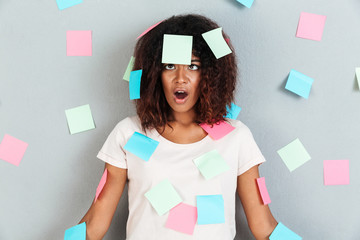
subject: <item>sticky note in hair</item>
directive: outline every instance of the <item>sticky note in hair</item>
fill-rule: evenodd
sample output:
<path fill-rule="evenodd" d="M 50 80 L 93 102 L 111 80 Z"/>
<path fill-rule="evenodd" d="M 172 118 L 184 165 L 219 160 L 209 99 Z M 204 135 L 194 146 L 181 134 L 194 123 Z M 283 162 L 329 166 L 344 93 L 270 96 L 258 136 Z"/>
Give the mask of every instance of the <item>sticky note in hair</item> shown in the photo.
<path fill-rule="evenodd" d="M 130 100 L 139 99 L 140 99 L 140 90 L 141 82 L 142 70 L 137 70 L 135 71 L 131 71 L 130 75 L 129 84 L 129 88 Z"/>
<path fill-rule="evenodd" d="M 326 16 L 303 12 L 301 12 L 297 30 L 296 37 L 308 39 L 312 40 L 321 41 L 322 36 L 325 23 L 326 19 Z"/>
<path fill-rule="evenodd" d="M 232 119 L 237 119 L 238 116 L 241 110 L 241 107 L 238 106 L 233 103 L 231 103 L 231 107 L 230 109 L 227 105 L 226 107 L 227 111 L 227 115 L 224 117 Z"/>
<path fill-rule="evenodd" d="M 356 76 L 358 84 L 359 90 L 360 88 L 360 67 L 358 68 L 356 68 Z"/>
<path fill-rule="evenodd" d="M 59 10 L 62 10 L 73 6 L 79 4 L 83 2 L 82 0 L 56 0 Z"/>
<path fill-rule="evenodd" d="M 157 147 L 159 143 L 159 142 L 148 137 L 140 133 L 136 132 L 135 132 L 130 138 L 127 142 L 124 147 L 124 149 L 130 152 L 140 158 L 146 161 L 148 161 L 154 152 Z"/>
<path fill-rule="evenodd" d="M 86 31 L 67 31 L 66 35 L 67 51 L 67 56 L 92 56 L 92 31 Z"/>
<path fill-rule="evenodd" d="M 248 8 L 250 8 L 252 5 L 254 1 L 255 0 L 237 0 L 238 2 L 242 4 Z"/>
<path fill-rule="evenodd" d="M 327 185 L 348 185 L 350 181 L 349 176 L 349 160 L 324 160 L 323 164 L 324 170 L 324 184 Z"/>
<path fill-rule="evenodd" d="M 183 203 L 178 204 L 178 205 L 171 209 L 165 226 L 176 231 L 191 235 L 193 234 L 194 230 L 197 220 L 197 208 L 193 206 Z"/>
<path fill-rule="evenodd" d="M 314 80 L 311 78 L 299 72 L 292 69 L 289 74 L 285 88 L 290 91 L 306 99 L 308 99 L 312 85 Z"/>
<path fill-rule="evenodd" d="M 70 228 L 65 231 L 65 235 L 64 240 L 86 240 L 86 223 L 84 222 L 82 223 L 77 225 Z"/>
<path fill-rule="evenodd" d="M 6 133 L 0 145 L 0 159 L 4 160 L 18 167 L 23 157 L 28 146 L 28 143 L 25 142 L 7 134 Z"/>
<path fill-rule="evenodd" d="M 197 221 L 199 225 L 225 223 L 224 206 L 224 200 L 222 195 L 197 195 L 196 197 L 197 203 L 198 221 Z"/>
<path fill-rule="evenodd" d="M 311 159 L 310 155 L 308 153 L 299 139 L 295 139 L 295 140 L 279 150 L 277 152 L 280 156 L 290 171 L 291 172 L 305 163 Z"/>
<path fill-rule="evenodd" d="M 220 122 L 213 124 L 213 126 L 206 124 L 204 123 L 199 125 L 215 140 L 216 140 L 220 139 L 228 134 L 236 128 L 224 121 L 220 121 Z"/>
<path fill-rule="evenodd" d="M 174 64 L 178 64 L 191 65 L 192 50 L 193 36 L 182 35 L 164 34 L 163 42 L 162 57 L 162 63 Z"/>
<path fill-rule="evenodd" d="M 300 240 L 303 238 L 301 237 L 289 229 L 284 225 L 280 222 L 278 224 L 272 233 L 269 238 L 271 240 Z"/>
<path fill-rule="evenodd" d="M 230 168 L 229 166 L 219 153 L 217 150 L 213 150 L 209 152 L 208 152 L 193 160 L 195 164 L 201 173 L 205 178 L 207 180 L 211 179 L 216 176 L 220 174 L 229 170 Z"/>
<path fill-rule="evenodd" d="M 131 72 L 133 69 L 135 61 L 135 59 L 132 55 L 131 57 L 127 67 L 123 77 L 124 80 L 128 81 L 130 80 L 130 76 Z"/>
<path fill-rule="evenodd" d="M 271 201 L 271 200 L 266 187 L 265 181 L 265 177 L 261 177 L 256 179 L 259 191 L 264 205 L 266 205 L 272 202 Z"/>
<path fill-rule="evenodd" d="M 94 202 L 95 200 L 95 203 L 98 198 L 104 187 L 107 180 L 107 174 L 108 172 L 106 168 L 102 176 L 98 186 L 96 190 L 96 194 Z"/>
<path fill-rule="evenodd" d="M 91 111 L 89 104 L 85 105 L 66 110 L 65 111 L 69 129 L 71 134 L 73 134 L 96 128 L 95 127 Z"/>
<path fill-rule="evenodd" d="M 151 26 L 147 29 L 140 35 L 135 39 L 138 39 L 145 35 L 146 34 L 162 22 L 163 20 Z"/>
<path fill-rule="evenodd" d="M 218 59 L 231 53 L 233 52 L 231 50 L 224 38 L 222 34 L 222 27 L 215 29 L 202 34 L 203 37 L 206 42 L 214 54 L 217 59 Z"/>

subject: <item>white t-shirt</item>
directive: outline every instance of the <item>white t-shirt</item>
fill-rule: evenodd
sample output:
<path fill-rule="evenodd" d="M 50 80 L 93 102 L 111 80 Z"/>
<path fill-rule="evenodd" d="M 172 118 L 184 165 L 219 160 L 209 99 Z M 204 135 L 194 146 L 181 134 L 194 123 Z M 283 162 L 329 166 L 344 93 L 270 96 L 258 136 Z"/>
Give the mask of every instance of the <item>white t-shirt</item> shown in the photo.
<path fill-rule="evenodd" d="M 127 169 L 128 179 L 129 217 L 127 223 L 127 240 L 185 240 L 189 239 L 206 240 L 233 240 L 236 234 L 235 217 L 235 207 L 237 180 L 237 176 L 241 175 L 252 167 L 265 161 L 249 129 L 241 121 L 228 119 L 228 123 L 235 127 L 234 130 L 219 140 L 214 140 L 208 135 L 200 141 L 189 144 L 178 144 L 170 141 L 160 135 L 155 129 L 147 130 L 146 134 L 142 131 L 139 118 L 135 116 L 126 118 L 118 123 L 107 139 L 97 156 L 100 159 L 114 166 Z M 224 201 L 225 223 L 218 224 L 196 225 L 192 236 L 164 227 L 169 213 L 159 216 L 144 194 L 164 179 L 168 179 L 186 204 L 196 206 L 196 196 L 222 194 Z M 218 151 L 229 166 L 229 170 L 209 180 L 203 177 L 194 163 L 194 159 L 214 149 Z M 159 144 L 149 160 L 145 161 L 124 149 L 125 144 L 135 131 L 143 134 L 159 142 Z"/>

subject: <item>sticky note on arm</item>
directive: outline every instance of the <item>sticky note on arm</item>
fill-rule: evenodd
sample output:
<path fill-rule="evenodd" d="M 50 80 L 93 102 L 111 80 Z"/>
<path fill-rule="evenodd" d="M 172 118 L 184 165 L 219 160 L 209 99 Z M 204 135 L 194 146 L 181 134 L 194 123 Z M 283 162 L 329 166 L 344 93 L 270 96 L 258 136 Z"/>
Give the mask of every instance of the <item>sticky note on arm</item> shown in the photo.
<path fill-rule="evenodd" d="M 106 168 L 105 170 L 100 181 L 98 186 L 96 190 L 96 194 L 94 202 L 96 202 L 96 200 L 97 200 L 105 185 L 107 178 L 107 174 L 108 172 Z"/>
<path fill-rule="evenodd" d="M 290 91 L 306 99 L 308 99 L 312 85 L 314 80 L 311 78 L 297 71 L 292 69 L 290 72 L 285 88 Z"/>
<path fill-rule="evenodd" d="M 265 181 L 265 177 L 261 177 L 256 179 L 259 191 L 264 205 L 266 205 L 272 202 L 271 201 L 271 200 L 266 187 Z"/>
<path fill-rule="evenodd" d="M 145 161 L 148 161 L 154 152 L 157 147 L 159 143 L 159 142 L 148 137 L 140 133 L 136 132 L 130 137 L 130 138 L 127 142 L 124 147 L 124 149 L 132 153 Z"/>
<path fill-rule="evenodd" d="M 86 240 L 86 223 L 84 222 L 68 229 L 65 231 L 65 235 L 64 240 Z"/>
<path fill-rule="evenodd" d="M 222 27 L 215 29 L 202 34 L 203 37 L 206 42 L 214 54 L 217 59 L 218 59 L 231 53 L 233 52 L 231 50 L 224 38 L 222 34 Z"/>
<path fill-rule="evenodd" d="M 269 238 L 269 240 L 302 240 L 302 238 L 298 235 L 292 231 L 280 222 L 278 224 L 272 233 Z"/>

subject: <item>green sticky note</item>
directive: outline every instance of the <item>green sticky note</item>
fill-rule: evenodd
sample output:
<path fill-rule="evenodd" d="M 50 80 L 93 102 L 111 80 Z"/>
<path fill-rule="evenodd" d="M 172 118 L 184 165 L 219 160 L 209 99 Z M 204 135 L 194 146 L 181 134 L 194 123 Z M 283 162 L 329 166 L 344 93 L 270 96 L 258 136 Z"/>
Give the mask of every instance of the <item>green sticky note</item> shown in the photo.
<path fill-rule="evenodd" d="M 153 207 L 160 216 L 164 214 L 177 205 L 182 202 L 182 199 L 173 187 L 169 180 L 165 179 L 152 188 L 152 189 L 145 193 L 145 196 L 150 202 Z"/>
<path fill-rule="evenodd" d="M 130 74 L 133 69 L 135 61 L 135 59 L 132 55 L 131 57 L 126 70 L 123 77 L 124 80 L 129 81 L 130 79 Z"/>
<path fill-rule="evenodd" d="M 207 180 L 208 180 L 224 172 L 229 170 L 229 166 L 222 157 L 217 150 L 213 150 L 209 152 L 208 152 L 197 158 L 193 160 L 195 164 L 201 173 L 205 178 Z"/>
<path fill-rule="evenodd" d="M 232 53 L 231 49 L 230 48 L 226 42 L 222 34 L 222 27 L 215 29 L 202 34 L 203 37 L 206 42 L 214 54 L 217 59 L 218 59 L 231 53 Z"/>
<path fill-rule="evenodd" d="M 162 57 L 162 63 L 174 64 L 178 64 L 191 65 L 192 48 L 193 36 L 182 35 L 164 34 L 163 42 Z"/>
<path fill-rule="evenodd" d="M 73 134 L 96 128 L 95 127 L 89 104 L 70 109 L 66 110 L 65 111 L 69 129 L 71 134 Z"/>
<path fill-rule="evenodd" d="M 356 76 L 359 88 L 360 90 L 360 67 L 358 68 L 356 68 Z"/>
<path fill-rule="evenodd" d="M 312 158 L 310 156 L 299 139 L 297 139 L 295 140 L 284 147 L 277 151 L 280 156 L 290 171 L 291 172 L 305 163 Z"/>

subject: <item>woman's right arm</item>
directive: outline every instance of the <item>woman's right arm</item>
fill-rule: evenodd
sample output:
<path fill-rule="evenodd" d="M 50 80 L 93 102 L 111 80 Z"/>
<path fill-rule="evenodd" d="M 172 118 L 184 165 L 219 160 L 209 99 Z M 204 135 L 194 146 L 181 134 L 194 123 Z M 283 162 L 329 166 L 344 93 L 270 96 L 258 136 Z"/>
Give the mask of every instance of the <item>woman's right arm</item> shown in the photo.
<path fill-rule="evenodd" d="M 107 175 L 107 179 L 103 189 L 101 193 L 96 202 L 93 202 L 90 208 L 79 223 L 86 222 L 86 240 L 101 240 L 105 235 L 110 225 L 119 201 L 123 192 L 127 179 L 127 169 L 119 168 L 106 163 L 105 167 L 108 171 Z"/>

